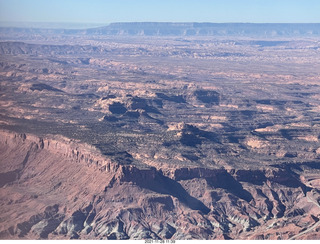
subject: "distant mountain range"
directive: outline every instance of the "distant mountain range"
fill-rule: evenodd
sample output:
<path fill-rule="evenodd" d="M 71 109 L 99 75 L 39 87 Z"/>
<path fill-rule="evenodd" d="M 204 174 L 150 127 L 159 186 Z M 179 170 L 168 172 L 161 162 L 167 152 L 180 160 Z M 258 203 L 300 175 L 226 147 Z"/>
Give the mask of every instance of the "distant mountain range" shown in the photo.
<path fill-rule="evenodd" d="M 239 23 L 184 23 L 162 22 L 137 22 L 127 23 L 112 23 L 104 27 L 81 29 L 60 29 L 29 28 L 22 27 L 17 28 L 13 27 L 0 27 L 0 33 L 12 33 L 16 32 L 28 34 L 63 34 L 100 35 L 110 35 L 141 36 L 242 36 L 265 37 L 279 37 L 302 36 L 320 36 L 320 23 L 304 24 L 300 23 L 294 24 L 277 24 L 273 23 L 269 24 Z"/>

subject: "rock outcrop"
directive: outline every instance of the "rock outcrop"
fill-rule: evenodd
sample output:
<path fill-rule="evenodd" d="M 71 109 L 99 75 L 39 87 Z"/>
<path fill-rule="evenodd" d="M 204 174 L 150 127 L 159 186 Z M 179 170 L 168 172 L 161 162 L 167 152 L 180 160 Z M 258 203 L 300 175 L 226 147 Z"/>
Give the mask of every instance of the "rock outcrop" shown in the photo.
<path fill-rule="evenodd" d="M 288 169 L 271 168 L 258 170 L 243 170 L 219 168 L 215 169 L 199 168 L 158 168 L 150 167 L 142 168 L 132 165 L 122 165 L 109 159 L 93 147 L 59 136 L 41 138 L 28 134 L 20 134 L 1 131 L 0 144 L 1 164 L 1 216 L 0 239 L 156 239 L 256 239 L 319 238 L 318 226 L 320 213 L 318 201 L 320 190 L 312 187 L 307 173 L 302 171 L 300 175 Z"/>
<path fill-rule="evenodd" d="M 273 24 L 147 23 L 119 23 L 100 28 L 80 30 L 0 29 L 2 40 L 0 50 L 0 239 L 270 239 L 319 239 L 320 136 L 320 93 L 319 24 Z"/>

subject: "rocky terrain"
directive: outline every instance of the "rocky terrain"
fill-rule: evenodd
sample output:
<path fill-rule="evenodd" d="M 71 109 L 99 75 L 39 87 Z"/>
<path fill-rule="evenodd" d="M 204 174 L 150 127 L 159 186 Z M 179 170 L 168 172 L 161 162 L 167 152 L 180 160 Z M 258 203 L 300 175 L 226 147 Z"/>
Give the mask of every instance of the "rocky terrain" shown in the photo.
<path fill-rule="evenodd" d="M 295 36 L 289 31 L 299 27 L 291 25 L 281 37 L 257 38 L 249 33 L 239 35 L 229 26 L 229 36 L 188 36 L 180 33 L 152 36 L 141 33 L 109 35 L 103 28 L 82 30 L 72 33 L 54 32 L 2 31 L 0 46 L 0 239 L 267 239 L 319 239 L 320 219 L 320 85 L 320 43 L 315 30 Z M 114 24 L 105 28 L 150 28 L 155 31 L 154 24 L 135 24 Z M 260 32 L 279 28 L 274 24 Z M 189 24 L 188 28 L 205 28 Z M 223 28 L 208 24 L 207 28 Z M 187 27 L 179 25 L 179 31 Z"/>

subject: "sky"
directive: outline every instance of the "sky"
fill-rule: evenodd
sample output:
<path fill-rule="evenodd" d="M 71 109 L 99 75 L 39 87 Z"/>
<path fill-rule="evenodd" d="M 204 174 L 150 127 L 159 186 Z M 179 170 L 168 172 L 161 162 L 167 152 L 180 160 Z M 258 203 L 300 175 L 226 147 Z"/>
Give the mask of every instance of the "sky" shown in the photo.
<path fill-rule="evenodd" d="M 107 24 L 113 22 L 141 22 L 145 21 L 152 22 L 211 22 L 218 23 L 239 22 L 262 23 L 320 23 L 320 0 L 0 0 L 0 22 L 30 22 L 75 23 L 103 23 Z"/>

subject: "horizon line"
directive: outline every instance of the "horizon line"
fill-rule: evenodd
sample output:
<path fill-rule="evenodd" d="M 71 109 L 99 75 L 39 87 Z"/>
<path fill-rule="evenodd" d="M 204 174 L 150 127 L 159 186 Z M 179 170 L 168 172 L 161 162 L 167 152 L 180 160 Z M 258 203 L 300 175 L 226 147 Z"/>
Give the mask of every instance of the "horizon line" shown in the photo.
<path fill-rule="evenodd" d="M 198 21 L 184 21 L 186 22 L 180 21 L 119 21 L 102 23 L 86 22 L 39 22 L 31 21 L 27 22 L 17 21 L 0 21 L 0 28 L 26 28 L 45 29 L 49 29 L 66 28 L 71 29 L 77 26 L 79 27 L 75 29 L 86 29 L 91 28 L 106 27 L 112 24 L 136 23 L 157 23 L 180 24 L 195 23 L 202 24 L 285 24 L 283 25 L 290 24 L 320 24 L 320 22 L 220 22 Z M 65 25 L 65 27 L 62 26 Z"/>

